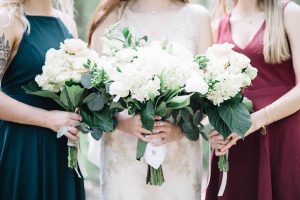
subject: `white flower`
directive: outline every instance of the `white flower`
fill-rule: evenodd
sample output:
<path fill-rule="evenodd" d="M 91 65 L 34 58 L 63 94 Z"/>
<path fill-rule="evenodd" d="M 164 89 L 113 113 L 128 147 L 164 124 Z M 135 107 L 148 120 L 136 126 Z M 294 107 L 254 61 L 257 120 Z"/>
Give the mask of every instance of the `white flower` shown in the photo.
<path fill-rule="evenodd" d="M 129 94 L 129 90 L 126 86 L 126 85 L 120 82 L 114 82 L 110 85 L 109 90 L 109 94 L 113 96 L 116 96 L 114 100 L 115 102 L 119 100 L 119 99 L 123 97 L 127 97 Z"/>
<path fill-rule="evenodd" d="M 206 94 L 208 91 L 208 85 L 204 80 L 202 76 L 193 75 L 193 76 L 186 81 L 186 85 L 185 88 L 186 92 L 192 93 L 193 92 L 197 92 L 202 94 Z"/>
<path fill-rule="evenodd" d="M 131 62 L 134 58 L 136 54 L 136 51 L 134 49 L 130 48 L 126 48 L 126 49 L 121 50 L 116 53 L 116 55 L 117 59 L 121 61 L 122 62 L 127 63 Z"/>
<path fill-rule="evenodd" d="M 232 49 L 234 48 L 234 45 L 228 43 L 225 43 L 221 44 L 214 44 L 213 46 L 209 47 L 206 53 L 207 54 L 213 54 L 217 56 L 226 56 L 234 52 Z"/>
<path fill-rule="evenodd" d="M 78 54 L 82 53 L 82 52 L 87 50 L 88 44 L 83 41 L 79 39 L 66 39 L 61 45 L 61 49 L 68 53 L 69 54 L 77 55 Z"/>
<path fill-rule="evenodd" d="M 258 71 L 257 69 L 251 66 L 248 66 L 245 71 L 246 74 L 249 75 L 250 79 L 253 80 L 256 78 Z"/>

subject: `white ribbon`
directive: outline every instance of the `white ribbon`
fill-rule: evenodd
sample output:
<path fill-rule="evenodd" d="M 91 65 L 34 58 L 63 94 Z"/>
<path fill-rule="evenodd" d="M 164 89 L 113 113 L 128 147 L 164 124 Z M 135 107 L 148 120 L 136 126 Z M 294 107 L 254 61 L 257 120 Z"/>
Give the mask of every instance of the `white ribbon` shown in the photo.
<path fill-rule="evenodd" d="M 223 171 L 222 174 L 222 180 L 220 188 L 218 193 L 218 197 L 222 197 L 225 191 L 225 190 L 227 183 L 228 173 L 227 171 Z M 225 156 L 227 156 L 227 161 L 228 159 L 229 153 Z"/>
<path fill-rule="evenodd" d="M 158 169 L 162 164 L 165 160 L 167 152 L 167 148 L 166 145 L 156 146 L 154 146 L 150 143 L 148 143 L 146 148 L 144 156 L 146 163 L 153 167 L 153 168 Z M 155 140 L 154 142 L 156 142 Z M 157 142 L 159 142 L 158 140 Z"/>
<path fill-rule="evenodd" d="M 211 177 L 211 169 L 212 153 L 213 153 L 211 149 L 211 145 L 209 141 L 208 143 L 208 149 L 209 147 L 208 156 L 208 162 L 209 160 L 208 165 L 208 172 L 206 180 L 206 183 L 204 188 L 201 193 L 204 194 L 206 191 L 209 185 Z"/>
<path fill-rule="evenodd" d="M 88 174 L 83 161 L 82 159 L 81 152 L 80 144 L 80 140 L 76 143 L 75 143 L 72 141 L 68 139 L 68 143 L 67 144 L 68 146 L 75 147 L 77 150 L 77 160 L 78 166 L 74 169 L 76 172 L 79 178 L 81 178 L 83 177 L 84 178 L 88 176 Z M 82 175 L 80 175 L 79 171 L 80 169 L 81 174 Z M 82 177 L 80 176 L 83 175 L 82 176 Z"/>

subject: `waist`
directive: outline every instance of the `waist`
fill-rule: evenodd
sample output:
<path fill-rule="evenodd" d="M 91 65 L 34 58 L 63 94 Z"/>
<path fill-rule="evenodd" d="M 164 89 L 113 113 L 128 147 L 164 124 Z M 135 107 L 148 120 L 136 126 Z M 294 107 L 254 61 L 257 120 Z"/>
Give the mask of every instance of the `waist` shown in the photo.
<path fill-rule="evenodd" d="M 252 100 L 253 104 L 254 111 L 258 110 L 272 103 L 291 90 L 294 86 L 292 85 L 284 85 L 280 86 L 276 86 L 260 88 L 251 88 L 251 87 L 246 89 L 244 95 L 251 100 Z"/>

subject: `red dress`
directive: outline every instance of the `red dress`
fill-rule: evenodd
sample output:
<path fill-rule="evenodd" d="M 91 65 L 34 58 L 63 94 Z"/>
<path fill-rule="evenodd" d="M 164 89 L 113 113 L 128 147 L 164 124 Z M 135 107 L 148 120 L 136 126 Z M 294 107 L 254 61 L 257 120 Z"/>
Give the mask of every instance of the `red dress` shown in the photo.
<path fill-rule="evenodd" d="M 290 116 L 274 123 L 267 127 L 267 135 L 263 136 L 258 132 L 252 134 L 239 142 L 230 149 L 229 158 L 229 168 L 227 185 L 223 197 L 217 197 L 218 192 L 222 176 L 217 167 L 218 158 L 214 156 L 212 162 L 212 172 L 211 181 L 206 194 L 206 200 L 300 200 L 300 111 Z M 221 21 L 219 27 L 219 32 L 218 43 L 222 43 L 227 42 L 235 45 L 234 50 L 244 54 L 250 58 L 253 66 L 258 69 L 258 77 L 253 81 L 253 85 L 245 91 L 245 95 L 253 101 L 254 109 L 256 111 L 270 104 L 285 94 L 295 86 L 295 75 L 292 60 L 290 59 L 280 64 L 269 64 L 264 61 L 263 50 L 263 38 L 265 27 L 265 22 L 261 27 L 255 36 L 245 48 L 241 48 L 233 42 L 230 26 L 230 16 L 226 16 Z"/>

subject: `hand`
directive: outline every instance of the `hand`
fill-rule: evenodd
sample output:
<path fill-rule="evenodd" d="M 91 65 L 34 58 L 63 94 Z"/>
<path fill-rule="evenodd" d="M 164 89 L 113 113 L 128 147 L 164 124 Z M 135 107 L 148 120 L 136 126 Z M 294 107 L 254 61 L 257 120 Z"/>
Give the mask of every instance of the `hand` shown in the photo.
<path fill-rule="evenodd" d="M 54 132 L 58 132 L 59 130 L 60 129 L 64 127 L 68 127 L 68 131 L 65 135 L 66 137 L 74 142 L 78 141 L 79 139 L 78 135 L 79 131 L 74 126 L 80 123 L 82 119 L 83 118 L 79 115 L 75 113 L 68 112 L 62 111 L 49 111 L 49 114 L 47 115 L 46 124 L 47 124 L 46 127 L 54 131 Z"/>
<path fill-rule="evenodd" d="M 221 151 L 221 149 L 223 149 L 229 141 L 228 139 L 225 141 L 222 135 L 221 135 L 215 130 L 214 130 L 209 133 L 209 141 L 211 144 L 212 148 L 215 152 L 216 157 L 217 156 L 221 156 L 224 155 L 228 153 L 228 151 L 224 152 Z"/>
<path fill-rule="evenodd" d="M 183 135 L 183 133 L 180 127 L 177 126 L 170 122 L 166 121 L 156 121 L 154 125 L 153 134 L 148 136 L 147 137 L 154 146 L 158 146 L 175 141 L 182 139 Z"/>
<path fill-rule="evenodd" d="M 118 129 L 126 133 L 133 135 L 142 140 L 145 142 L 147 142 L 151 141 L 144 137 L 145 134 L 151 134 L 151 131 L 149 131 L 143 128 L 140 115 L 137 114 L 132 117 L 128 118 L 125 118 L 121 116 L 118 116 Z"/>

